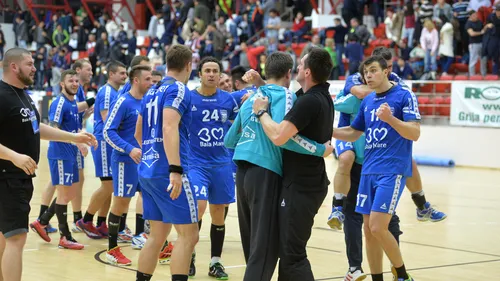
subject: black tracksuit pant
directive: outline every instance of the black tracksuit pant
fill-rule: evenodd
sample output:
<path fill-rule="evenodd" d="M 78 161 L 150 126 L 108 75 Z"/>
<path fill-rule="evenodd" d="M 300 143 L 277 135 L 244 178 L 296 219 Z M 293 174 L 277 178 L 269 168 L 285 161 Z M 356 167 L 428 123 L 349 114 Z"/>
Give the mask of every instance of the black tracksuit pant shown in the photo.
<path fill-rule="evenodd" d="M 271 171 L 244 161 L 238 161 L 238 167 L 236 175 L 238 217 L 239 221 L 240 233 L 245 259 L 247 264 L 243 281 L 270 281 L 275 270 L 278 259 L 279 245 L 278 202 L 282 184 L 281 176 Z"/>
<path fill-rule="evenodd" d="M 311 234 L 314 222 L 314 218 L 322 204 L 328 192 L 328 185 L 326 184 L 322 187 L 305 187 L 294 183 L 283 185 L 281 196 L 279 201 L 280 245 L 280 255 L 279 274 L 278 281 L 314 281 L 314 277 L 311 269 L 311 265 L 307 257 L 306 247 Z"/>
<path fill-rule="evenodd" d="M 355 211 L 358 191 L 361 175 L 362 166 L 356 163 L 354 163 L 352 167 L 350 175 L 351 181 L 351 187 L 346 199 L 344 211 L 345 215 L 344 228 L 346 248 L 346 252 L 349 263 L 349 267 L 361 267 L 363 255 L 363 241 L 362 232 L 363 216 Z M 399 237 L 402 233 L 399 226 L 399 217 L 395 214 L 394 214 L 389 224 L 389 231 L 393 234 L 399 245 Z"/>

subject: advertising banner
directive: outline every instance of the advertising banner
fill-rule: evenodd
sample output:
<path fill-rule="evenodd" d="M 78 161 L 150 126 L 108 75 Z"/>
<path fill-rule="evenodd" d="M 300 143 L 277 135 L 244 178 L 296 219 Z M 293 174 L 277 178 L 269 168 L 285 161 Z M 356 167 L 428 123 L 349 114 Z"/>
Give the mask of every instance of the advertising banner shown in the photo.
<path fill-rule="evenodd" d="M 464 82 L 454 81 L 452 85 L 451 110 L 450 121 L 451 125 L 478 127 L 495 127 L 500 128 L 500 84 L 482 83 L 473 83 L 465 81 Z"/>

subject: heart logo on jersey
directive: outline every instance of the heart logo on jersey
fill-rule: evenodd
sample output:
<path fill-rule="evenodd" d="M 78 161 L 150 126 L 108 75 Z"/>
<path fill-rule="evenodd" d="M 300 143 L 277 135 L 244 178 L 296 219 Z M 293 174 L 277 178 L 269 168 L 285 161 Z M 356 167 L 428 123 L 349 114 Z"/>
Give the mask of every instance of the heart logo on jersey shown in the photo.
<path fill-rule="evenodd" d="M 223 137 L 224 133 L 224 129 L 222 128 L 213 128 L 211 131 L 212 136 L 216 139 L 219 140 L 221 140 Z"/>
<path fill-rule="evenodd" d="M 387 136 L 388 132 L 386 128 L 380 128 L 382 129 L 377 128 L 373 130 L 373 138 L 377 141 L 382 141 Z M 380 136 L 382 137 L 379 137 Z"/>

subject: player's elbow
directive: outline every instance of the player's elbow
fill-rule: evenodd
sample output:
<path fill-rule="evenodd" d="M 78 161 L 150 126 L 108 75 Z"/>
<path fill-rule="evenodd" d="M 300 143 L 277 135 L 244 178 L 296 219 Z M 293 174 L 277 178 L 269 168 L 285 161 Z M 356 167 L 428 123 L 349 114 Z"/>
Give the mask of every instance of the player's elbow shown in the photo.
<path fill-rule="evenodd" d="M 420 136 L 420 130 L 419 127 L 416 131 L 415 129 L 412 135 L 412 139 L 411 140 L 416 142 L 416 140 L 417 142 Z"/>
<path fill-rule="evenodd" d="M 270 139 L 273 143 L 273 144 L 277 146 L 281 146 L 285 144 L 285 143 L 289 140 L 279 135 L 276 134 L 272 136 L 271 135 Z"/>

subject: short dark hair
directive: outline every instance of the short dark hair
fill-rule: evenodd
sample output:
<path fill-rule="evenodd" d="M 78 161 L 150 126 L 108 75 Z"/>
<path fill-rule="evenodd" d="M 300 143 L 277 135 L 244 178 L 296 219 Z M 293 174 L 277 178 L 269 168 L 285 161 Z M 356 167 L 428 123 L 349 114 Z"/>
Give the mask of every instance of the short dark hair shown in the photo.
<path fill-rule="evenodd" d="M 133 67 L 141 64 L 141 62 L 145 61 L 150 62 L 150 60 L 147 56 L 143 56 L 139 55 L 140 56 L 136 56 L 131 60 L 130 67 L 133 68 Z"/>
<path fill-rule="evenodd" d="M 133 67 L 132 68 L 129 72 L 129 78 L 131 82 L 132 84 L 132 82 L 135 77 L 139 77 L 141 75 L 142 71 L 147 71 L 151 72 L 151 68 L 150 66 L 142 65 L 137 65 Z"/>
<path fill-rule="evenodd" d="M 167 69 L 170 70 L 181 71 L 185 68 L 188 63 L 192 61 L 192 52 L 190 48 L 184 45 L 173 45 L 168 49 L 166 57 L 166 61 Z"/>
<path fill-rule="evenodd" d="M 110 71 L 111 72 L 116 73 L 118 70 L 118 68 L 122 67 L 126 69 L 126 66 L 122 63 L 118 61 L 112 61 L 106 65 L 106 70 L 109 76 Z"/>
<path fill-rule="evenodd" d="M 19 48 L 15 47 L 10 49 L 5 52 L 3 60 L 3 66 L 4 70 L 8 69 L 9 65 L 14 62 L 20 62 L 23 58 L 24 54 L 30 57 L 33 57 L 32 56 L 31 52 L 23 48 Z"/>
<path fill-rule="evenodd" d="M 162 72 L 155 70 L 152 71 L 152 76 L 159 76 L 163 77 L 163 76 Z"/>
<path fill-rule="evenodd" d="M 311 71 L 311 75 L 314 82 L 319 83 L 325 83 L 329 78 L 333 68 L 333 63 L 329 53 L 325 50 L 317 47 L 313 47 L 308 54 L 305 60 L 304 65 L 305 69 L 309 68 Z M 267 74 L 267 68 L 266 71 Z"/>
<path fill-rule="evenodd" d="M 77 75 L 77 74 L 76 70 L 70 69 L 68 69 L 61 72 L 61 80 L 59 81 L 64 82 L 66 76 L 73 76 Z"/>
<path fill-rule="evenodd" d="M 392 55 L 391 51 L 387 48 L 382 46 L 379 46 L 374 49 L 372 53 L 372 56 L 380 56 L 384 58 L 386 60 L 392 60 Z"/>
<path fill-rule="evenodd" d="M 223 71 L 223 67 L 221 62 L 217 58 L 210 56 L 206 56 L 208 57 L 204 57 L 199 63 L 198 68 L 198 72 L 201 73 L 203 68 L 204 64 L 211 62 L 217 63 L 219 66 L 219 72 L 222 73 Z"/>
<path fill-rule="evenodd" d="M 79 68 L 82 69 L 84 64 L 88 64 L 91 65 L 90 61 L 86 59 L 78 59 L 78 61 L 77 59 L 73 65 L 72 64 L 72 69 L 75 70 Z"/>
<path fill-rule="evenodd" d="M 279 52 L 273 52 L 266 60 L 265 65 L 265 69 L 266 79 L 280 79 L 286 76 L 290 71 L 293 67 L 293 60 L 291 56 L 287 53 L 278 51 Z"/>
<path fill-rule="evenodd" d="M 242 77 L 243 77 L 248 70 L 248 69 L 242 66 L 237 66 L 233 68 L 232 68 L 230 72 L 230 76 L 231 76 L 233 81 L 243 81 Z"/>
<path fill-rule="evenodd" d="M 388 69 L 387 61 L 384 57 L 377 55 L 373 56 L 371 56 L 364 60 L 361 64 L 359 68 L 359 72 L 363 78 L 364 81 L 364 68 L 367 66 L 376 62 L 379 64 L 382 70 Z"/>

